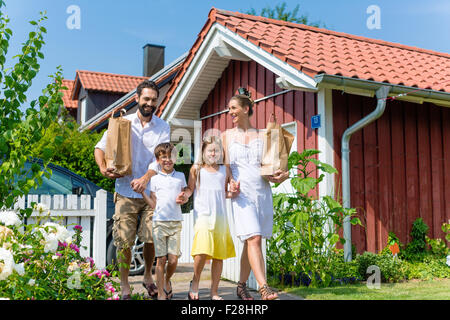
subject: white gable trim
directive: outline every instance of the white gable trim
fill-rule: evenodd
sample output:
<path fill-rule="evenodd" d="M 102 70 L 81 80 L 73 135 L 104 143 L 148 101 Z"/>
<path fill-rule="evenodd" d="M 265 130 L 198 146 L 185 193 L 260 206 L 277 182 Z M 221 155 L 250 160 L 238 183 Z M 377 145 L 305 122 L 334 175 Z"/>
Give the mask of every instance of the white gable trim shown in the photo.
<path fill-rule="evenodd" d="M 288 83 L 298 90 L 317 91 L 315 80 L 307 75 L 296 69 L 287 63 L 279 59 L 247 40 L 238 35 L 227 28 L 215 22 L 203 41 L 180 82 L 171 97 L 162 113 L 161 118 L 168 121 L 173 118 L 186 100 L 192 87 L 198 79 L 212 54 L 217 53 L 217 48 L 223 52 L 224 45 L 229 47 L 229 51 L 236 57 L 236 51 L 239 52 L 239 60 L 244 60 L 245 56 L 266 68 L 283 79 L 284 83 Z M 223 56 L 225 58 L 233 58 L 230 53 L 230 57 Z"/>

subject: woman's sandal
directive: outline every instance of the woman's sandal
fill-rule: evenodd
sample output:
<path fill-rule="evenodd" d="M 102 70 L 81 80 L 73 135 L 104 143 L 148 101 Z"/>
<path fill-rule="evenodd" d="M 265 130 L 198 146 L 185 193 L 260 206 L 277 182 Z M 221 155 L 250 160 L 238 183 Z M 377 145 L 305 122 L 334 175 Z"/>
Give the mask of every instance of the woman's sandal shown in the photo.
<path fill-rule="evenodd" d="M 211 297 L 211 300 L 224 300 L 224 298 L 218 295 L 215 295 Z"/>
<path fill-rule="evenodd" d="M 238 282 L 237 291 L 237 296 L 239 299 L 246 300 L 254 300 L 254 299 L 251 295 L 247 287 L 245 282 Z"/>
<path fill-rule="evenodd" d="M 279 299 L 277 292 L 265 284 L 258 290 L 258 291 L 261 296 L 261 299 L 264 300 L 274 300 Z"/>
<path fill-rule="evenodd" d="M 199 295 L 198 291 L 196 292 L 192 291 L 192 279 L 190 282 L 190 285 L 188 293 L 188 300 L 199 300 Z M 193 297 L 191 295 L 192 293 Z"/>

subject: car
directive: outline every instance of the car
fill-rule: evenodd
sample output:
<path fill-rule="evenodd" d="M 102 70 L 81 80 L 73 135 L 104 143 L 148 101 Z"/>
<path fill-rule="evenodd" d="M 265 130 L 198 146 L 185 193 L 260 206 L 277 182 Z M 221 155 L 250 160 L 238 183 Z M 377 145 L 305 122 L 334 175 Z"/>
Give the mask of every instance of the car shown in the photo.
<path fill-rule="evenodd" d="M 97 191 L 101 188 L 94 183 L 63 167 L 50 163 L 48 166 L 52 172 L 50 179 L 43 177 L 43 183 L 37 188 L 30 190 L 29 194 L 47 195 L 66 194 L 76 194 L 79 196 L 83 194 L 91 195 L 92 202 L 95 197 Z M 116 248 L 113 241 L 112 234 L 113 217 L 115 208 L 112 192 L 107 192 L 107 218 L 106 263 L 108 265 L 116 262 Z M 135 243 L 132 249 L 132 259 L 129 272 L 130 275 L 138 275 L 143 274 L 145 267 L 143 255 L 143 244 L 136 238 Z M 43 170 L 43 160 L 34 158 L 26 162 L 25 166 L 25 170 L 30 169 L 33 163 L 38 163 Z"/>

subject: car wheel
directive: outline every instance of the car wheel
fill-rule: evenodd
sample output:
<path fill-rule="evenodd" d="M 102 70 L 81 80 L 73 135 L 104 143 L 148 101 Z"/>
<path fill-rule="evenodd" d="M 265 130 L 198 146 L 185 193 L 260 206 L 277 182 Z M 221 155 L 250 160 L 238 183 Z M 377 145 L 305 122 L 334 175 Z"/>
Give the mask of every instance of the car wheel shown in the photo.
<path fill-rule="evenodd" d="M 130 265 L 129 274 L 130 276 L 139 275 L 143 274 L 145 269 L 145 263 L 143 253 L 144 247 L 144 243 L 138 240 L 138 237 L 136 237 L 134 246 L 132 247 L 131 252 L 131 261 Z"/>
<path fill-rule="evenodd" d="M 131 257 L 132 257 L 130 265 L 129 274 L 131 276 L 140 275 L 144 273 L 145 268 L 145 264 L 143 254 L 144 243 L 140 242 L 136 236 L 135 243 L 131 250 Z M 107 248 L 107 265 L 113 264 L 117 264 L 116 249 L 112 237 L 109 241 Z"/>

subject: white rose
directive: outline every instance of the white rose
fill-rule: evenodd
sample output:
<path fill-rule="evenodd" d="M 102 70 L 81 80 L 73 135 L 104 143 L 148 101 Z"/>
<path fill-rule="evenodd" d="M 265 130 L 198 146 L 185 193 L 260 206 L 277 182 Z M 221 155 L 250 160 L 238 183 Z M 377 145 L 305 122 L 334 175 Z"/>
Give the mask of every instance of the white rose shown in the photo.
<path fill-rule="evenodd" d="M 0 280 L 5 280 L 12 274 L 14 266 L 14 261 L 12 253 L 10 251 L 3 248 L 0 248 Z"/>
<path fill-rule="evenodd" d="M 56 252 L 58 248 L 58 240 L 55 234 L 51 233 L 44 236 L 45 240 L 44 248 L 44 252 Z"/>
<path fill-rule="evenodd" d="M 51 232 L 56 234 L 57 241 L 58 240 L 62 242 L 67 242 L 68 239 L 71 239 L 71 236 L 69 232 L 65 227 L 58 224 L 56 223 L 48 222 L 43 225 L 44 229 L 45 227 L 49 227 L 53 230 L 49 232 Z"/>
<path fill-rule="evenodd" d="M 17 215 L 14 211 L 0 211 L 0 222 L 4 224 L 6 226 L 10 226 L 12 225 L 19 226 L 21 225 L 21 221 Z"/>
<path fill-rule="evenodd" d="M 19 263 L 21 264 L 15 264 L 14 267 L 15 271 L 21 276 L 23 276 L 25 274 L 24 263 Z"/>

